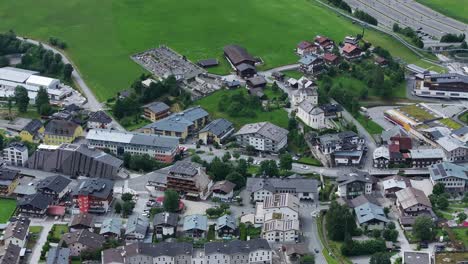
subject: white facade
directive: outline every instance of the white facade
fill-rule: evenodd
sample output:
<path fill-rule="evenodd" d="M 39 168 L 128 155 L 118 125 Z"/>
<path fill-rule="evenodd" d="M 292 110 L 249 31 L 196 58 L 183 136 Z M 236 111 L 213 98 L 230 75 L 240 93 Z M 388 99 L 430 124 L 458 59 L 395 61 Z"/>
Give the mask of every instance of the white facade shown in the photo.
<path fill-rule="evenodd" d="M 213 198 L 218 198 L 222 201 L 231 201 L 233 197 L 234 192 L 232 191 L 228 192 L 230 193 L 224 194 L 217 192 L 213 192 L 212 195 Z"/>
<path fill-rule="evenodd" d="M 28 149 L 25 147 L 20 147 L 18 148 L 14 146 L 8 146 L 10 147 L 6 147 L 3 151 L 3 161 L 9 165 L 18 166 L 23 166 L 25 165 L 27 160 L 28 160 Z"/>
<path fill-rule="evenodd" d="M 340 184 L 339 186 L 338 184 L 338 188 L 337 192 L 340 197 L 345 197 L 351 194 L 348 192 L 347 184 Z M 372 183 L 362 183 L 365 184 L 364 190 L 362 194 L 368 195 L 372 194 Z M 358 196 L 361 194 L 355 195 L 353 193 L 353 196 Z"/>
<path fill-rule="evenodd" d="M 309 102 L 305 101 L 299 105 L 297 113 L 297 117 L 308 126 L 315 129 L 323 129 L 327 127 L 325 115 L 324 111 L 317 106 L 315 106 Z"/>
<path fill-rule="evenodd" d="M 296 220 L 280 220 L 272 219 L 267 221 L 263 224 L 262 235 L 263 238 L 270 242 L 293 242 L 297 241 L 299 234 L 299 220 L 295 219 Z"/>
<path fill-rule="evenodd" d="M 448 177 L 436 180 L 430 179 L 434 186 L 436 183 L 440 183 L 444 184 L 444 185 L 447 190 L 447 191 L 456 190 L 462 191 L 465 189 L 466 185 L 466 180 L 451 176 L 453 177 Z"/>
<path fill-rule="evenodd" d="M 267 190 L 263 189 L 261 190 L 259 190 L 253 193 L 253 200 L 257 202 L 262 202 L 268 196 L 274 195 L 273 194 L 273 193 Z"/>
<path fill-rule="evenodd" d="M 310 93 L 312 92 L 309 92 L 305 89 L 298 89 L 294 94 L 292 100 L 292 102 L 294 106 L 298 106 L 301 102 L 306 101 L 307 101 L 313 104 L 313 105 L 317 105 L 318 103 L 318 96 L 316 92 Z M 312 88 L 307 88 L 310 89 L 314 89 Z"/>
<path fill-rule="evenodd" d="M 430 90 L 429 87 L 425 86 L 425 82 L 423 81 L 417 81 L 415 87 L 414 92 L 417 96 L 426 97 L 445 98 L 449 98 L 458 99 L 456 98 L 468 99 L 468 91 L 464 92 L 460 91 L 436 90 Z"/>
<path fill-rule="evenodd" d="M 88 121 L 87 123 L 87 127 L 91 129 L 110 129 L 112 127 L 112 123 L 106 123 L 96 122 Z"/>

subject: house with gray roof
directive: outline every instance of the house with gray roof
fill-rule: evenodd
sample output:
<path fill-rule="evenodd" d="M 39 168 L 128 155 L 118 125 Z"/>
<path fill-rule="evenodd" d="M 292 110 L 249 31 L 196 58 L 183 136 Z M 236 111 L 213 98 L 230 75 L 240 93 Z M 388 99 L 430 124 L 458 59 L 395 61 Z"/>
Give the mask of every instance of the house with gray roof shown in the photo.
<path fill-rule="evenodd" d="M 20 179 L 20 174 L 18 170 L 12 170 L 5 167 L 1 168 L 0 169 L 0 195 L 4 196 L 8 196 L 13 193 L 13 192 L 18 185 L 19 177 Z"/>
<path fill-rule="evenodd" d="M 340 197 L 344 199 L 351 199 L 361 195 L 368 195 L 372 194 L 373 190 L 375 189 L 375 185 L 376 181 L 375 178 L 368 174 L 367 172 L 356 170 L 352 172 L 341 176 L 336 179 L 338 184 L 338 188 L 337 192 Z"/>
<path fill-rule="evenodd" d="M 128 240 L 142 240 L 145 238 L 148 231 L 149 226 L 149 222 L 148 218 L 141 216 L 137 214 L 133 214 L 128 218 L 125 230 L 125 238 Z"/>
<path fill-rule="evenodd" d="M 237 219 L 234 217 L 230 215 L 225 214 L 217 219 L 216 222 L 215 230 L 217 233 L 219 238 L 220 237 L 232 237 L 237 235 L 237 227 L 238 229 L 237 223 Z"/>
<path fill-rule="evenodd" d="M 433 263 L 432 258 L 429 252 L 413 251 L 403 251 L 403 253 L 402 264 L 429 264 Z"/>
<path fill-rule="evenodd" d="M 324 69 L 324 60 L 320 57 L 316 55 L 312 54 L 308 54 L 304 56 L 303 56 L 299 59 L 300 69 L 303 72 L 311 74 L 316 74 L 320 72 Z"/>
<path fill-rule="evenodd" d="M 90 128 L 96 128 L 107 129 L 111 128 L 112 118 L 103 111 L 97 111 L 89 114 L 89 117 L 87 121 L 87 127 Z"/>
<path fill-rule="evenodd" d="M 217 198 L 225 202 L 229 202 L 232 200 L 234 193 L 234 189 L 237 185 L 227 180 L 222 180 L 224 181 L 219 181 L 213 184 L 211 188 L 212 196 L 212 198 Z"/>
<path fill-rule="evenodd" d="M 121 235 L 122 224 L 122 220 L 119 218 L 106 218 L 102 223 L 99 234 L 102 235 L 107 238 L 119 238 Z"/>
<path fill-rule="evenodd" d="M 70 190 L 69 185 L 72 181 L 68 178 L 60 175 L 56 175 L 54 176 L 50 176 L 46 178 L 43 179 L 37 183 L 36 188 L 37 192 L 38 192 L 42 193 L 51 197 L 57 202 L 61 200 Z"/>
<path fill-rule="evenodd" d="M 206 126 L 201 130 L 199 131 L 198 136 L 199 140 L 202 140 L 203 144 L 212 144 L 215 142 L 221 144 L 234 133 L 235 129 L 231 122 L 223 118 L 219 118 L 212 121 Z"/>
<path fill-rule="evenodd" d="M 70 252 L 71 254 L 71 252 L 69 248 L 55 247 L 51 247 L 47 254 L 46 264 L 69 264 L 71 260 Z"/>
<path fill-rule="evenodd" d="M 80 213 L 72 216 L 69 226 L 69 227 L 72 231 L 76 230 L 85 229 L 91 230 L 94 226 L 93 219 L 94 219 L 93 215 L 86 213 Z"/>
<path fill-rule="evenodd" d="M 251 177 L 247 179 L 246 190 L 251 193 L 251 199 L 255 202 L 259 202 L 264 201 L 265 198 L 274 194 L 281 193 L 288 193 L 292 194 L 296 196 L 302 200 L 311 200 L 318 201 L 318 183 L 316 179 L 296 178 L 289 177 L 287 178 L 255 178 Z"/>
<path fill-rule="evenodd" d="M 93 129 L 88 132 L 87 137 L 88 145 L 96 148 L 107 149 L 117 156 L 122 156 L 126 153 L 134 155 L 144 155 L 146 154 L 163 163 L 171 163 L 174 161 L 174 157 L 179 153 L 179 141 L 178 137 L 139 133 L 114 130 L 98 129 Z"/>
<path fill-rule="evenodd" d="M 227 259 L 234 260 L 230 263 L 248 263 L 255 264 L 266 263 L 271 264 L 273 253 L 268 241 L 264 239 L 253 239 L 248 241 L 234 240 L 227 242 L 212 242 L 206 243 L 204 248 L 205 264 L 217 264 L 219 260 Z"/>
<path fill-rule="evenodd" d="M 114 181 L 108 179 L 98 178 L 88 179 L 79 180 L 76 188 L 72 192 L 73 206 L 72 210 L 75 213 L 104 213 L 108 211 L 112 202 L 113 198 Z"/>
<path fill-rule="evenodd" d="M 153 226 L 154 232 L 156 235 L 156 237 L 161 238 L 169 236 L 174 236 L 177 230 L 178 220 L 178 214 L 166 212 L 162 212 L 162 213 L 155 214 L 153 220 Z"/>
<path fill-rule="evenodd" d="M 8 146 L 3 149 L 3 161 L 7 164 L 9 165 L 21 167 L 25 165 L 29 156 L 28 149 L 24 143 L 20 142 L 15 142 L 15 141 L 8 144 Z"/>
<path fill-rule="evenodd" d="M 325 134 L 313 139 L 313 143 L 322 153 L 327 155 L 333 153 L 337 151 L 346 151 L 363 150 L 365 143 L 365 139 L 359 136 L 353 131 L 344 131 L 344 132 L 329 134 Z"/>
<path fill-rule="evenodd" d="M 287 138 L 289 131 L 285 129 L 268 122 L 261 122 L 257 123 L 253 123 L 245 125 L 235 134 L 236 139 L 238 144 L 244 147 L 253 146 L 256 150 L 260 151 L 277 153 L 287 145 Z"/>
<path fill-rule="evenodd" d="M 181 264 L 192 263 L 193 247 L 192 243 L 180 242 L 162 242 L 154 244 L 152 243 L 145 243 L 138 242 L 115 248 L 107 249 L 102 252 L 102 263 L 105 264 L 109 263 L 118 264 L 139 264 L 143 263 L 166 264 L 170 263 L 173 264 Z"/>
<path fill-rule="evenodd" d="M 213 183 L 212 181 L 206 173 L 205 168 L 198 164 L 193 162 L 187 161 L 177 161 L 169 170 L 167 177 L 167 189 L 171 189 L 176 191 L 184 195 L 188 198 L 196 200 L 201 199 L 207 199 L 208 197 L 209 191 Z"/>
<path fill-rule="evenodd" d="M 26 246 L 29 230 L 31 220 L 28 218 L 22 217 L 16 218 L 15 217 L 10 219 L 6 228 L 3 235 L 3 241 L 6 246 L 11 243 L 23 248 L 27 247 Z"/>
<path fill-rule="evenodd" d="M 36 119 L 32 119 L 20 132 L 20 136 L 23 141 L 34 142 L 38 142 L 41 138 L 41 137 L 40 133 L 44 131 L 44 126 L 43 124 L 40 120 Z"/>
<path fill-rule="evenodd" d="M 462 194 L 468 190 L 468 167 L 448 162 L 443 162 L 439 164 L 435 164 L 429 167 L 430 178 L 433 185 L 440 183 L 444 184 L 446 191 L 454 193 L 458 193 Z"/>
<path fill-rule="evenodd" d="M 80 253 L 86 252 L 90 252 L 102 249 L 102 247 L 105 242 L 105 238 L 98 234 L 91 232 L 85 228 L 81 230 L 68 233 L 63 235 L 59 244 L 64 243 L 70 250 L 70 256 L 78 256 L 82 254 Z"/>
<path fill-rule="evenodd" d="M 155 134 L 178 137 L 179 139 L 184 140 L 189 136 L 193 135 L 204 127 L 208 123 L 209 117 L 209 113 L 199 106 L 195 106 L 178 113 L 174 113 L 167 117 L 159 120 L 144 127 L 143 128 L 144 133 Z"/>
<path fill-rule="evenodd" d="M 14 244 L 12 244 L 10 243 L 9 245 L 5 247 L 5 250 L 3 256 L 0 257 L 0 264 L 16 264 L 20 263 L 21 253 L 22 248 Z"/>
<path fill-rule="evenodd" d="M 373 203 L 368 202 L 354 208 L 354 211 L 356 216 L 356 220 L 359 226 L 364 229 L 371 230 L 377 229 L 382 230 L 389 221 L 385 215 L 384 211 L 382 207 Z"/>
<path fill-rule="evenodd" d="M 17 202 L 17 208 L 18 212 L 24 215 L 35 217 L 43 217 L 46 213 L 48 206 L 52 204 L 53 200 L 51 197 L 41 193 L 37 193 L 25 196 Z"/>
<path fill-rule="evenodd" d="M 189 215 L 184 218 L 182 231 L 184 232 L 185 236 L 190 237 L 195 239 L 200 238 L 205 238 L 208 230 L 208 219 L 206 215 L 203 215 L 196 214 L 192 215 Z"/>
<path fill-rule="evenodd" d="M 408 187 L 395 193 L 396 197 L 396 204 L 400 214 L 400 224 L 406 229 L 410 229 L 415 219 L 419 216 L 427 216 L 436 219 L 436 215 L 434 213 L 432 209 L 432 205 L 429 199 L 424 192 L 418 189 L 412 187 Z"/>
<path fill-rule="evenodd" d="M 148 119 L 154 122 L 163 118 L 167 117 L 170 113 L 170 107 L 166 104 L 162 102 L 153 102 L 143 106 L 144 110 L 144 116 Z"/>

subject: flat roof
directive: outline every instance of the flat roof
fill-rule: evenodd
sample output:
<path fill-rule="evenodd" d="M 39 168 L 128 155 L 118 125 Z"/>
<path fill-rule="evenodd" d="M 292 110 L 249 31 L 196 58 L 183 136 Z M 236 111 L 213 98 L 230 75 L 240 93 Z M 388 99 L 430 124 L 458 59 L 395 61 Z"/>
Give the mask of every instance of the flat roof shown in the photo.
<path fill-rule="evenodd" d="M 2 67 L 4 68 L 0 68 L 0 79 L 9 81 L 21 83 L 25 83 L 27 79 L 31 77 L 31 76 L 39 73 L 39 72 L 22 69 L 11 67 Z"/>

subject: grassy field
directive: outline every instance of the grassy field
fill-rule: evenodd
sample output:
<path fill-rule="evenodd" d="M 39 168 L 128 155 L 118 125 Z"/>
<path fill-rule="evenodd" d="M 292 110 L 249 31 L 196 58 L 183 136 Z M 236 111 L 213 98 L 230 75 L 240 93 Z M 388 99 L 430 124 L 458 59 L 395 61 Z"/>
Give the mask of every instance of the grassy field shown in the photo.
<path fill-rule="evenodd" d="M 287 128 L 288 124 L 288 117 L 287 112 L 283 109 L 278 109 L 268 112 L 260 111 L 256 111 L 256 117 L 252 118 L 248 117 L 231 117 L 227 114 L 223 112 L 218 112 L 218 103 L 221 99 L 223 95 L 228 94 L 237 93 L 239 90 L 220 90 L 210 95 L 195 102 L 194 104 L 199 105 L 209 112 L 211 117 L 214 119 L 217 118 L 225 118 L 233 122 L 237 129 L 246 124 L 264 121 L 268 121 L 272 123 L 282 127 Z M 245 92 L 246 92 L 246 88 L 238 88 Z"/>
<path fill-rule="evenodd" d="M 379 125 L 373 121 L 359 114 L 357 117 L 355 117 L 358 122 L 371 134 L 381 134 L 384 129 Z"/>
<path fill-rule="evenodd" d="M 468 229 L 464 228 L 452 228 L 452 232 L 454 233 L 458 240 L 462 241 L 464 243 L 465 247 L 468 247 Z"/>
<path fill-rule="evenodd" d="M 293 51 L 299 41 L 313 38 L 317 34 L 324 34 L 340 42 L 346 35 L 361 33 L 361 28 L 314 1 L 306 0 L 242 0 L 238 1 L 222 0 L 215 1 L 205 0 L 196 1 L 186 0 L 177 1 L 163 0 L 99 0 L 47 0 L 43 1 L 29 0 L 2 0 L 0 4 L 0 32 L 12 29 L 22 36 L 47 41 L 52 35 L 68 43 L 67 54 L 72 59 L 87 82 L 101 101 L 113 96 L 116 92 L 127 88 L 134 79 L 145 70 L 130 60 L 129 56 L 164 43 L 194 61 L 204 58 L 216 57 L 223 64 L 212 71 L 218 73 L 226 73 L 230 70 L 222 55 L 222 48 L 228 44 L 235 43 L 245 46 L 253 55 L 261 57 L 266 64 L 261 68 L 268 68 L 297 62 L 297 58 Z M 377 46 L 383 46 L 395 56 L 408 63 L 415 63 L 426 68 L 431 66 L 391 37 L 367 29 L 365 39 Z M 35 10 L 26 16 L 18 16 L 19 10 Z"/>
<path fill-rule="evenodd" d="M 462 127 L 462 125 L 456 122 L 449 118 L 445 118 L 438 121 L 445 125 L 449 128 L 454 129 L 454 130 L 458 129 Z"/>
<path fill-rule="evenodd" d="M 314 166 L 322 166 L 321 162 L 318 160 L 312 157 L 304 156 L 306 157 L 302 157 L 296 162 L 300 163 Z"/>
<path fill-rule="evenodd" d="M 416 0 L 416 1 L 429 7 L 439 12 L 448 16 L 456 19 L 463 22 L 468 23 L 468 0 Z"/>
<path fill-rule="evenodd" d="M 459 119 L 467 125 L 468 125 L 468 111 L 466 111 L 466 112 L 462 114 L 459 118 Z"/>
<path fill-rule="evenodd" d="M 402 112 L 406 113 L 411 116 L 419 120 L 419 121 L 423 121 L 430 120 L 435 118 L 432 114 L 421 108 L 415 105 L 408 105 L 400 108 L 398 109 Z"/>
<path fill-rule="evenodd" d="M 0 223 L 5 223 L 9 220 L 16 208 L 16 200 L 12 199 L 0 199 Z"/>
<path fill-rule="evenodd" d="M 68 230 L 68 225 L 64 224 L 58 224 L 54 225 L 55 229 L 53 230 L 52 237 L 60 239 L 63 235 L 63 234 L 67 233 L 69 229 Z"/>

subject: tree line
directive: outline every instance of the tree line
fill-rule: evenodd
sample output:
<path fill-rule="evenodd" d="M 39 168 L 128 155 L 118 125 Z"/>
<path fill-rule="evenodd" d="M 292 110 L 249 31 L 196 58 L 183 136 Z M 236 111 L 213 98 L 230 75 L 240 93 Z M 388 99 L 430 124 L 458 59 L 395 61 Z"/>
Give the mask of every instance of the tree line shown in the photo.
<path fill-rule="evenodd" d="M 360 10 L 356 10 L 353 14 L 355 17 L 359 19 L 372 25 L 378 26 L 378 20 L 374 17 L 365 12 Z"/>
<path fill-rule="evenodd" d="M 342 0 L 329 0 L 329 4 L 330 3 L 339 8 L 344 10 L 349 13 L 353 12 L 352 11 L 351 7 L 344 1 Z"/>
<path fill-rule="evenodd" d="M 415 44 L 417 47 L 422 48 L 424 47 L 424 43 L 423 42 L 414 30 L 410 27 L 401 28 L 398 23 L 394 23 L 393 27 L 393 31 L 397 33 L 399 33 L 405 36 L 406 36 L 412 40 L 413 44 Z"/>

